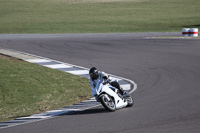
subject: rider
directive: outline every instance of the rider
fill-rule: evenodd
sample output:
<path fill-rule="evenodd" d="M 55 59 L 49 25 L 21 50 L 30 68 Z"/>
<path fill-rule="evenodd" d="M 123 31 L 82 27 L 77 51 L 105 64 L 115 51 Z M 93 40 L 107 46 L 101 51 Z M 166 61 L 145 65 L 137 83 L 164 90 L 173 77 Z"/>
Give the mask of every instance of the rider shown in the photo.
<path fill-rule="evenodd" d="M 90 77 L 89 82 L 91 86 L 91 93 L 92 97 L 96 97 L 96 95 L 95 88 L 98 82 L 98 79 L 102 81 L 102 82 L 106 80 L 107 80 L 111 81 L 111 78 L 104 72 L 99 72 L 96 67 L 92 67 L 89 71 L 89 73 Z M 115 81 L 113 81 L 109 83 L 111 84 L 110 85 L 114 86 L 114 87 L 119 89 L 120 90 L 122 94 L 124 94 L 124 90 L 120 87 L 119 83 Z"/>

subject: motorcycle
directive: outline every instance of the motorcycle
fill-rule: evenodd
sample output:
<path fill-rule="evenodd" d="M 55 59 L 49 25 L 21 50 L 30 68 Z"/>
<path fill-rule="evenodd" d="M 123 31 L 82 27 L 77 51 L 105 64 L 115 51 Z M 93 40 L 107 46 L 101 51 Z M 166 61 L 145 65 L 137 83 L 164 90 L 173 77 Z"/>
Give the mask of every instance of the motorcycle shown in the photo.
<path fill-rule="evenodd" d="M 96 96 L 97 101 L 101 102 L 101 103 L 104 107 L 106 109 L 111 112 L 112 112 L 118 109 L 125 107 L 129 107 L 133 106 L 134 102 L 132 98 L 127 91 L 125 94 L 122 94 L 120 90 L 117 88 L 110 85 L 110 81 L 104 81 L 104 82 L 99 80 L 97 84 L 97 87 L 95 87 L 96 94 L 95 98 Z"/>

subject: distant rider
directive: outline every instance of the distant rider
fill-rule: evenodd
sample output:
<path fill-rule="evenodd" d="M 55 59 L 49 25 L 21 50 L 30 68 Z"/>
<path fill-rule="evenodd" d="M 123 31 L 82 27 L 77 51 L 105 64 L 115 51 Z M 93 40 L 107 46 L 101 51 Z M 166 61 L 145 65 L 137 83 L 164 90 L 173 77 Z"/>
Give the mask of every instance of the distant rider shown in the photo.
<path fill-rule="evenodd" d="M 92 67 L 89 71 L 89 73 L 90 77 L 89 82 L 91 86 L 91 93 L 92 97 L 96 97 L 96 93 L 95 88 L 99 80 L 103 82 L 106 81 L 111 81 L 113 82 L 109 82 L 110 84 L 111 85 L 116 88 L 117 88 L 122 92 L 120 93 L 124 94 L 124 90 L 122 89 L 117 81 L 113 81 L 111 79 L 105 72 L 99 72 L 96 67 Z"/>

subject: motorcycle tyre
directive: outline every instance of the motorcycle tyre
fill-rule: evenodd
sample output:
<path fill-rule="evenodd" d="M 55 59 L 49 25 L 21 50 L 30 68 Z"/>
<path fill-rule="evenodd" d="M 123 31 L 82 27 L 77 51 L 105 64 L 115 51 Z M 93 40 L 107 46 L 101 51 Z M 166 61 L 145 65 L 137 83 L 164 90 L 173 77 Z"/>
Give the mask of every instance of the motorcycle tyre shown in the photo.
<path fill-rule="evenodd" d="M 132 97 L 130 96 L 129 96 L 125 99 L 129 102 L 128 103 L 126 107 L 132 107 L 134 103 L 134 101 Z M 126 99 L 131 99 L 131 103 L 129 100 Z"/>
<path fill-rule="evenodd" d="M 102 105 L 103 105 L 105 109 L 111 112 L 114 112 L 116 110 L 116 106 L 113 108 L 112 108 L 105 103 L 104 99 L 104 95 L 103 94 L 100 98 L 100 101 Z M 113 98 L 112 101 L 113 102 L 114 102 Z M 114 103 L 114 105 L 115 105 L 115 104 Z"/>

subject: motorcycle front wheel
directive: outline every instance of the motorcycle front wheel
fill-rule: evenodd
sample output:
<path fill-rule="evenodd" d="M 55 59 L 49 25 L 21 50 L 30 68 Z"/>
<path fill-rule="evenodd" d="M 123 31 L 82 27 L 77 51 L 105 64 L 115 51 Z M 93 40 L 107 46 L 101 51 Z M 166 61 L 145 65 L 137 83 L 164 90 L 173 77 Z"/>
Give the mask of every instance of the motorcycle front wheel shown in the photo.
<path fill-rule="evenodd" d="M 111 112 L 115 111 L 116 109 L 115 103 L 113 98 L 107 98 L 110 97 L 106 94 L 104 94 L 100 97 L 100 101 L 101 103 L 104 107 L 106 109 Z"/>

